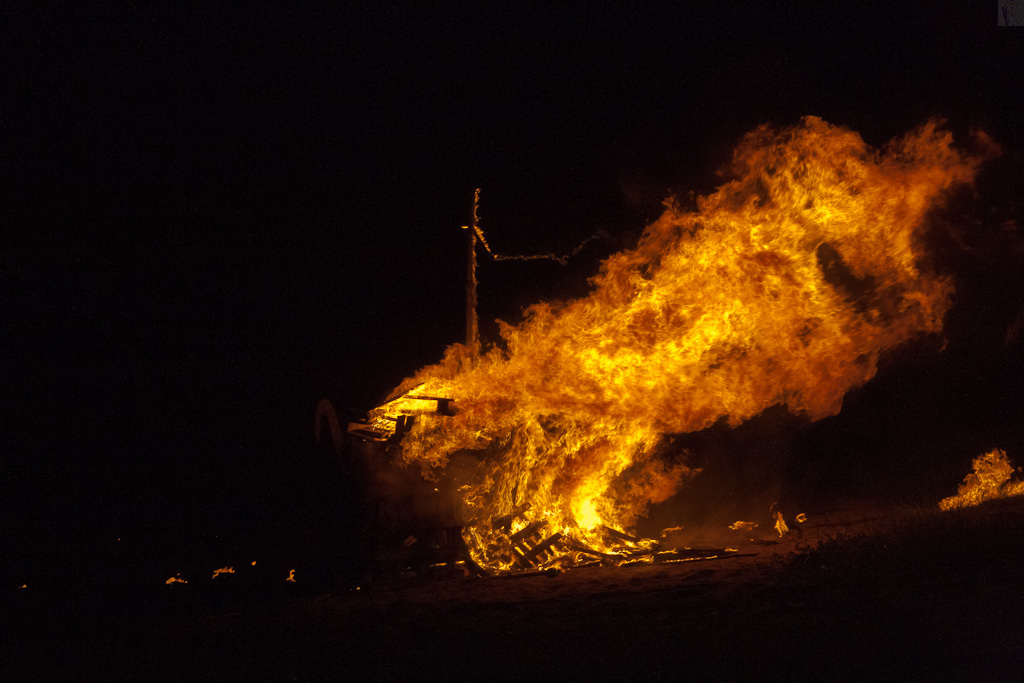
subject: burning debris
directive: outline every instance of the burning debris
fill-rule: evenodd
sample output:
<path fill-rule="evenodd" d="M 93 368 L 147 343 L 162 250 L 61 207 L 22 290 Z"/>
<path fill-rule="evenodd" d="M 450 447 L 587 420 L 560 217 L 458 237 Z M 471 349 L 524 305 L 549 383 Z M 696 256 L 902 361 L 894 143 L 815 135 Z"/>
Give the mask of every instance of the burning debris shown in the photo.
<path fill-rule="evenodd" d="M 1004 450 L 995 449 L 978 457 L 973 460 L 973 472 L 965 477 L 964 482 L 959 486 L 957 495 L 945 498 L 939 504 L 940 509 L 945 510 L 974 506 L 988 500 L 1024 495 L 1024 482 L 1009 480 L 1015 471 Z"/>
<path fill-rule="evenodd" d="M 410 390 L 373 410 L 368 423 L 348 423 L 348 434 L 364 440 L 383 442 L 402 437 L 412 426 L 417 416 L 454 416 L 451 399 L 417 395 L 411 395 L 419 386 Z M 333 415 L 333 408 L 329 414 Z"/>
<path fill-rule="evenodd" d="M 774 514 L 775 521 L 774 528 L 779 534 L 780 538 L 789 532 L 789 528 L 785 521 L 781 512 L 777 511 Z"/>
<path fill-rule="evenodd" d="M 814 420 L 839 413 L 845 393 L 874 377 L 881 354 L 920 335 L 940 332 L 953 293 L 952 280 L 929 270 L 922 240 L 927 216 L 951 188 L 970 183 L 983 159 L 962 154 L 952 146 L 952 136 L 931 122 L 876 152 L 855 133 L 808 116 L 798 126 L 778 131 L 762 126 L 745 137 L 733 156 L 733 179 L 686 211 L 670 200 L 663 215 L 646 229 L 637 246 L 605 259 L 589 296 L 568 303 L 536 303 L 517 327 L 500 322 L 502 343 L 481 354 L 474 343 L 451 345 L 440 362 L 410 377 L 363 423 L 349 424 L 349 435 L 385 445 L 396 464 L 418 468 L 427 479 L 441 480 L 457 458 L 476 460 L 471 479 L 457 488 L 463 535 L 473 558 L 487 568 L 508 570 L 657 556 L 656 543 L 628 533 L 651 504 L 666 500 L 692 471 L 671 447 L 671 436 L 703 429 L 722 419 L 734 426 L 779 403 Z M 774 526 L 782 536 L 789 529 L 778 512 Z"/>
<path fill-rule="evenodd" d="M 214 581 L 221 577 L 228 575 L 244 574 L 248 573 L 244 565 L 240 573 L 234 566 L 224 566 L 213 570 L 210 581 Z M 180 572 L 164 581 L 166 585 L 181 584 L 187 584 L 190 582 L 183 577 L 181 572 Z M 294 583 L 295 570 L 291 569 L 286 580 Z M 248 566 L 255 567 L 257 563 L 254 559 Z M 223 578 L 219 583 L 223 582 Z"/>

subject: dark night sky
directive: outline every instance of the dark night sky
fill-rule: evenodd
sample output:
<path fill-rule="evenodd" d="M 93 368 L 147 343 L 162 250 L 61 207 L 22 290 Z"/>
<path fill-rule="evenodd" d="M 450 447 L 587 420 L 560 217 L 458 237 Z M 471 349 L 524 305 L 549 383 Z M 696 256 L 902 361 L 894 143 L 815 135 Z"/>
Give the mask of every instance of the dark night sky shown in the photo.
<path fill-rule="evenodd" d="M 342 408 L 363 410 L 462 335 L 463 223 L 473 187 L 483 187 L 481 218 L 495 248 L 508 253 L 566 251 L 599 229 L 607 235 L 565 268 L 549 263 L 481 265 L 483 318 L 510 317 L 535 299 L 582 294 L 601 257 L 632 243 L 669 193 L 709 192 L 738 137 L 760 123 L 791 124 L 807 113 L 858 131 L 877 145 L 938 114 L 959 134 L 983 127 L 1019 158 L 1024 75 L 1020 33 L 996 27 L 988 4 L 877 11 L 862 3 L 825 3 L 798 16 L 727 2 L 699 10 L 646 14 L 547 12 L 501 14 L 259 12 L 31 13 L 7 9 L 0 22 L 5 64 L 0 79 L 0 273 L 3 307 L 3 483 L 20 516 L 41 517 L 53 511 L 127 520 L 277 505 L 304 486 L 289 464 L 306 456 L 315 401 L 328 395 Z"/>

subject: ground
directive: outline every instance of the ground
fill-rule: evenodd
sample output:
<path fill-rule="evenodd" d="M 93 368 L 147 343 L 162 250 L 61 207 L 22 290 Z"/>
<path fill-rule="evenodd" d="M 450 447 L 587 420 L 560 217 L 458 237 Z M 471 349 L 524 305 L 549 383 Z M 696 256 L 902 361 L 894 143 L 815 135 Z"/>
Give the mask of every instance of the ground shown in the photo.
<path fill-rule="evenodd" d="M 846 678 L 992 680 L 1014 677 L 1024 661 L 1021 538 L 1024 533 L 1024 504 L 1005 500 L 965 512 L 850 510 L 812 520 L 776 544 L 731 539 L 739 552 L 730 558 L 671 564 L 580 568 L 552 575 L 432 579 L 398 576 L 355 590 L 283 582 L 255 584 L 238 575 L 186 586 L 164 585 L 113 600 L 86 604 L 69 615 L 23 590 L 18 596 L 3 677 L 10 680 L 95 679 L 122 680 L 331 680 L 356 675 L 369 679 L 441 679 L 606 678 L 611 675 L 704 680 Z"/>

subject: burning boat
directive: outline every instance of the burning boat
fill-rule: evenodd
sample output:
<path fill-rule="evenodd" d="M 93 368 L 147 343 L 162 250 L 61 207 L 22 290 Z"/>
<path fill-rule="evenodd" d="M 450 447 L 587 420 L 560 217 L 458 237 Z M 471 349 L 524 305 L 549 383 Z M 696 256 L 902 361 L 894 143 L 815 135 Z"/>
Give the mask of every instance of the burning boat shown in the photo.
<path fill-rule="evenodd" d="M 369 460 L 389 461 L 388 471 L 442 495 L 435 527 L 459 533 L 467 556 L 492 571 L 577 565 L 601 560 L 656 556 L 656 546 L 634 534 L 635 525 L 651 505 L 668 499 L 691 472 L 684 454 L 671 447 L 673 436 L 701 430 L 721 420 L 735 426 L 778 404 L 814 420 L 839 413 L 846 392 L 871 380 L 883 353 L 923 335 L 940 334 L 953 292 L 952 280 L 932 267 L 925 239 L 931 213 L 956 188 L 970 184 L 994 145 L 979 136 L 975 153 L 961 152 L 937 122 L 931 122 L 875 151 L 853 131 L 808 116 L 798 125 L 777 131 L 765 125 L 746 135 L 734 153 L 729 181 L 688 209 L 670 199 L 662 216 L 647 227 L 636 247 L 608 257 L 591 281 L 591 294 L 575 301 L 535 304 L 518 326 L 499 322 L 501 340 L 481 352 L 469 294 L 466 342 L 449 346 L 442 360 L 403 381 L 385 402 L 347 430 Z M 475 214 L 470 236 L 469 285 L 473 285 Z M 413 495 L 405 502 L 414 508 L 422 503 Z"/>

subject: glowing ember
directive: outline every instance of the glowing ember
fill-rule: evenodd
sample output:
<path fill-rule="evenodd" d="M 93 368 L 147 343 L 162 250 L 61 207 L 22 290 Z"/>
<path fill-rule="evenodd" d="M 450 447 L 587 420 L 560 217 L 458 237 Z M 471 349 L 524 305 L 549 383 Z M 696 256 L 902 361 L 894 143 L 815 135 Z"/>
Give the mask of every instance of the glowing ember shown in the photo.
<path fill-rule="evenodd" d="M 758 523 L 753 522 L 741 521 L 737 521 L 730 525 L 729 524 L 729 529 L 734 530 L 740 530 L 747 531 L 752 530 L 758 527 Z"/>
<path fill-rule="evenodd" d="M 939 504 L 940 509 L 946 510 L 977 505 L 983 501 L 1020 495 L 1024 494 L 1024 481 L 1009 481 L 1015 470 L 1004 452 L 999 448 L 973 459 L 973 472 L 965 477 L 964 482 L 959 486 L 957 495 L 945 498 Z"/>
<path fill-rule="evenodd" d="M 295 569 L 291 569 L 290 568 L 288 577 L 284 580 L 287 582 L 295 583 L 296 582 L 295 575 Z"/>
<path fill-rule="evenodd" d="M 222 574 L 234 574 L 236 570 L 232 567 L 224 567 L 217 569 L 215 569 L 211 578 L 215 579 Z"/>
<path fill-rule="evenodd" d="M 183 579 L 179 573 L 175 576 L 168 578 L 165 584 L 169 585 L 177 583 L 185 584 L 188 583 L 187 580 Z"/>
<path fill-rule="evenodd" d="M 929 211 L 940 204 L 947 189 L 972 181 L 981 159 L 964 156 L 952 147 L 952 137 L 931 122 L 878 152 L 868 147 L 856 133 L 808 116 L 797 126 L 777 132 L 764 125 L 746 136 L 734 154 L 734 178 L 687 211 L 669 200 L 665 213 L 646 229 L 637 246 L 605 260 L 588 297 L 565 303 L 532 305 L 521 325 L 500 324 L 503 343 L 478 356 L 461 343 L 449 347 L 442 361 L 405 380 L 370 419 L 409 428 L 400 443 L 401 460 L 435 475 L 456 451 L 474 451 L 482 460 L 479 477 L 462 489 L 467 543 L 476 561 L 495 569 L 513 566 L 509 536 L 540 522 L 533 545 L 560 534 L 535 562 L 542 564 L 570 556 L 585 559 L 623 547 L 607 530 L 628 530 L 649 505 L 669 498 L 689 469 L 669 447 L 669 435 L 704 429 L 723 417 L 734 426 L 777 403 L 815 419 L 839 413 L 845 392 L 873 378 L 881 353 L 922 334 L 939 332 L 952 298 L 951 280 L 927 270 L 921 238 Z M 454 410 L 443 415 L 438 397 L 450 397 Z"/>
<path fill-rule="evenodd" d="M 800 513 L 795 517 L 795 521 L 799 524 L 805 523 L 807 519 L 807 517 L 805 513 Z"/>

